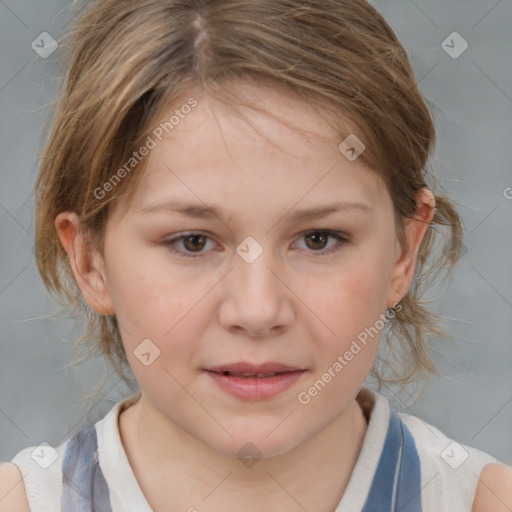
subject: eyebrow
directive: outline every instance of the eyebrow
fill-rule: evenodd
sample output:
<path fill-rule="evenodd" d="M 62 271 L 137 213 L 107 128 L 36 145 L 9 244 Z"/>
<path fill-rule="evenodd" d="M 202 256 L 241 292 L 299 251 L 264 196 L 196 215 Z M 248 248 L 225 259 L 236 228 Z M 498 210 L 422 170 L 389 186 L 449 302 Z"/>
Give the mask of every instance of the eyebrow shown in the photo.
<path fill-rule="evenodd" d="M 166 202 L 143 206 L 137 211 L 146 214 L 162 212 L 177 213 L 182 215 L 200 219 L 223 218 L 223 213 L 221 208 L 198 203 L 189 203 L 178 201 L 170 201 Z M 366 203 L 344 201 L 296 211 L 285 214 L 282 218 L 286 217 L 291 221 L 299 222 L 301 221 L 319 219 L 334 213 L 348 212 L 357 211 L 363 213 L 370 213 L 374 210 Z"/>

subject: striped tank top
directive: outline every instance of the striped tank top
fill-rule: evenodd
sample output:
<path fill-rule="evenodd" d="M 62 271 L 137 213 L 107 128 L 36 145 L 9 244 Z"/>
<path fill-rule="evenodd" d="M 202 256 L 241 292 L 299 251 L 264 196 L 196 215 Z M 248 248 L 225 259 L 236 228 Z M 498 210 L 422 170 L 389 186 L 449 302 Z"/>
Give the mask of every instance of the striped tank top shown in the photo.
<path fill-rule="evenodd" d="M 364 387 L 356 397 L 368 420 L 368 426 L 360 453 L 343 497 L 334 512 L 438 512 L 442 510 L 453 512 L 470 512 L 480 473 L 485 465 L 498 460 L 482 451 L 453 441 L 436 428 L 414 416 L 399 412 L 394 404 L 382 395 Z M 55 448 L 45 444 L 21 450 L 11 461 L 19 467 L 23 477 L 31 512 L 152 512 L 131 468 L 120 438 L 118 418 L 121 411 L 139 399 L 138 393 L 119 402 L 100 420 L 90 427 L 84 428 Z"/>

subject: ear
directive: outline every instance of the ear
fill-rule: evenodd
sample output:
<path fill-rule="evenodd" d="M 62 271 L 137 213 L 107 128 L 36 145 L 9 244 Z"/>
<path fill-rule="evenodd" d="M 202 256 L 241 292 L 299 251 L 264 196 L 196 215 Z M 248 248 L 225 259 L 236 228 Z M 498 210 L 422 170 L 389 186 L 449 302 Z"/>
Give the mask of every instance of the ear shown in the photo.
<path fill-rule="evenodd" d="M 91 308 L 103 315 L 110 315 L 115 313 L 106 280 L 104 260 L 101 254 L 92 248 L 81 225 L 77 214 L 72 212 L 62 212 L 55 218 L 55 226 L 60 240 L 68 256 L 69 262 L 75 278 L 84 298 Z"/>
<path fill-rule="evenodd" d="M 400 254 L 394 266 L 388 297 L 387 307 L 389 308 L 395 305 L 405 296 L 411 285 L 414 277 L 419 249 L 422 241 L 427 231 L 434 216 L 435 210 L 435 198 L 431 190 L 425 187 L 418 192 L 416 196 L 416 200 L 417 208 L 414 217 L 405 220 L 405 234 L 407 245 L 403 250 L 397 240 L 397 244 Z"/>

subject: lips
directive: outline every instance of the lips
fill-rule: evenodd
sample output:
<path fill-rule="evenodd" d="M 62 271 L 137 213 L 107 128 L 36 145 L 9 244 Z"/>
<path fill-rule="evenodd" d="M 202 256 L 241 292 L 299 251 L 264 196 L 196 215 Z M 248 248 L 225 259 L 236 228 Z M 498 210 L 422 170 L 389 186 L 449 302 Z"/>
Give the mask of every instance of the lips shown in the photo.
<path fill-rule="evenodd" d="M 257 365 L 245 362 L 238 362 L 235 363 L 212 367 L 205 370 L 207 371 L 227 376 L 253 378 L 255 377 L 260 378 L 271 377 L 277 375 L 293 372 L 305 371 L 298 367 L 290 366 L 275 362 L 269 362 Z"/>
<path fill-rule="evenodd" d="M 306 369 L 272 362 L 256 365 L 244 362 L 239 362 L 209 368 L 204 371 L 222 391 L 238 399 L 249 401 L 259 401 L 272 399 L 288 390 L 298 383 Z"/>

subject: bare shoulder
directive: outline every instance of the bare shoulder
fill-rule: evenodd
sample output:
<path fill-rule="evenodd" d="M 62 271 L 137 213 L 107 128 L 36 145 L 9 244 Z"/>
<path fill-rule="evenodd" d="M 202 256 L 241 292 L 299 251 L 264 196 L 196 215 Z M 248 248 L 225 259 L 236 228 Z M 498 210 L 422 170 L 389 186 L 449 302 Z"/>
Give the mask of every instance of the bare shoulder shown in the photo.
<path fill-rule="evenodd" d="M 479 477 L 479 481 L 473 503 L 472 512 L 509 512 L 512 508 L 512 467 L 499 463 L 491 463 L 484 467 Z"/>
<path fill-rule="evenodd" d="M 29 504 L 27 500 L 25 488 L 21 472 L 16 464 L 8 462 L 10 463 L 0 463 L 0 512 L 30 512 Z"/>

